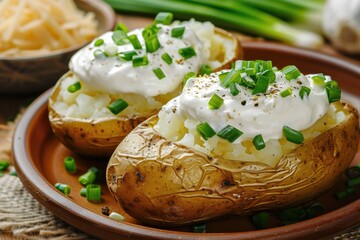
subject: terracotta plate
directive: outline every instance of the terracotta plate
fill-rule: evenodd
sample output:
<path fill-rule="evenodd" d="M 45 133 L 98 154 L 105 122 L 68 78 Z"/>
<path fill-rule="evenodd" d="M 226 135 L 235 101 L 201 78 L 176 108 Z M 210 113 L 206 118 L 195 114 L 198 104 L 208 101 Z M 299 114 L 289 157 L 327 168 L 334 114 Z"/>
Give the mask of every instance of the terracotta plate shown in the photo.
<path fill-rule="evenodd" d="M 334 193 L 345 188 L 345 177 L 341 178 L 337 185 L 314 200 L 326 204 L 327 213 L 315 218 L 286 226 L 281 226 L 279 219 L 273 213 L 269 229 L 263 230 L 256 230 L 252 224 L 250 216 L 235 216 L 224 219 L 207 222 L 207 233 L 192 233 L 190 226 L 173 229 L 159 229 L 144 226 L 140 223 L 126 214 L 123 210 L 118 207 L 108 191 L 104 180 L 102 184 L 103 198 L 102 203 L 92 204 L 78 194 L 81 187 L 77 180 L 78 176 L 83 173 L 91 166 L 96 166 L 105 171 L 107 159 L 93 159 L 77 156 L 65 148 L 54 136 L 50 128 L 47 117 L 47 100 L 50 93 L 50 89 L 37 99 L 26 111 L 15 132 L 13 148 L 16 168 L 23 184 L 32 195 L 47 208 L 60 218 L 83 231 L 103 239 L 129 238 L 158 239 L 197 239 L 201 238 L 206 239 L 306 239 L 319 239 L 345 230 L 360 223 L 360 192 L 340 201 L 334 198 Z M 344 97 L 349 99 L 360 110 L 360 67 L 330 56 L 276 44 L 262 43 L 246 43 L 244 48 L 247 59 L 265 59 L 272 60 L 275 66 L 282 67 L 289 64 L 294 64 L 300 68 L 303 73 L 315 73 L 320 72 L 331 75 L 340 82 L 344 92 Z M 77 161 L 79 172 L 73 175 L 69 174 L 64 170 L 63 163 L 64 156 L 73 155 Z M 101 208 L 105 206 L 109 207 L 110 211 L 115 211 L 124 215 L 126 219 L 123 223 L 115 221 L 102 214 Z M 63 195 L 53 187 L 56 182 L 71 184 L 72 191 L 69 197 Z M 360 162 L 360 150 L 353 163 Z"/>

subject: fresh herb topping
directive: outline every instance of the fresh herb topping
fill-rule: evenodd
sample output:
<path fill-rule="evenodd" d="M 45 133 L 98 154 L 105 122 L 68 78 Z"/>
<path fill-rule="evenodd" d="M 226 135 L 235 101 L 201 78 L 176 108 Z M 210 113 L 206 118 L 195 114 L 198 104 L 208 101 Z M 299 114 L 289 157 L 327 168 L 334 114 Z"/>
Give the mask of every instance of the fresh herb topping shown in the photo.
<path fill-rule="evenodd" d="M 230 125 L 227 125 L 227 126 L 218 132 L 217 134 L 219 137 L 224 139 L 230 142 L 231 143 L 233 142 L 243 134 L 243 132 L 242 132 L 236 128 Z"/>
<path fill-rule="evenodd" d="M 66 184 L 58 183 L 56 183 L 55 186 L 56 190 L 57 189 L 65 195 L 68 196 L 70 194 L 71 190 L 70 186 Z"/>
<path fill-rule="evenodd" d="M 113 40 L 116 45 L 123 45 L 128 43 L 129 41 L 127 34 L 127 33 L 121 30 L 117 30 L 113 32 L 112 37 Z"/>
<path fill-rule="evenodd" d="M 97 184 L 90 184 L 86 185 L 86 199 L 91 202 L 99 202 L 101 199 L 101 186 Z"/>
<path fill-rule="evenodd" d="M 305 86 L 301 86 L 299 93 L 299 94 L 301 98 L 302 99 L 303 99 L 305 95 L 309 96 L 311 91 L 311 89 Z"/>
<path fill-rule="evenodd" d="M 355 189 L 354 187 L 349 187 L 344 190 L 336 193 L 336 198 L 340 200 L 345 198 L 352 194 L 354 194 L 356 190 Z"/>
<path fill-rule="evenodd" d="M 185 27 L 184 26 L 180 26 L 178 27 L 174 27 L 171 32 L 171 36 L 174 38 L 182 38 L 183 35 L 185 31 Z"/>
<path fill-rule="evenodd" d="M 325 85 L 325 80 L 326 80 L 325 76 L 321 73 L 322 74 L 318 74 L 314 76 L 312 76 L 312 79 L 316 85 L 323 86 Z"/>
<path fill-rule="evenodd" d="M 216 94 L 213 94 L 208 103 L 208 107 L 211 109 L 219 109 L 222 105 L 224 101 L 225 100 Z"/>
<path fill-rule="evenodd" d="M 330 82 L 326 82 L 325 86 L 325 90 L 326 90 L 329 102 L 330 103 L 338 101 L 341 99 L 341 89 L 339 87 L 338 83 L 335 81 L 328 81 Z"/>
<path fill-rule="evenodd" d="M 299 131 L 293 129 L 287 126 L 284 126 L 283 128 L 283 132 L 285 136 L 288 141 L 296 144 L 300 144 L 304 142 L 304 138 L 303 134 Z"/>
<path fill-rule="evenodd" d="M 103 45 L 104 44 L 104 40 L 100 38 L 101 39 L 97 39 L 94 43 L 94 46 L 98 47 L 99 46 Z"/>
<path fill-rule="evenodd" d="M 206 231 L 206 223 L 200 223 L 202 224 L 197 224 L 192 226 L 192 231 L 196 233 L 205 233 Z"/>
<path fill-rule="evenodd" d="M 197 55 L 196 52 L 192 46 L 189 47 L 184 48 L 180 48 L 178 51 L 181 56 L 185 59 L 188 59 L 192 57 Z"/>
<path fill-rule="evenodd" d="M 253 142 L 253 144 L 257 150 L 261 150 L 261 149 L 265 148 L 265 143 L 263 139 L 262 135 L 256 135 L 253 139 L 252 144 Z"/>
<path fill-rule="evenodd" d="M 168 25 L 172 23 L 173 18 L 173 14 L 169 12 L 159 12 L 156 16 L 154 22 L 156 24 L 160 23 L 161 24 Z"/>
<path fill-rule="evenodd" d="M 157 67 L 159 68 L 154 68 L 153 71 L 155 75 L 156 75 L 159 80 L 165 78 L 166 76 L 165 75 L 161 69 L 162 68 Z"/>
<path fill-rule="evenodd" d="M 146 55 L 134 55 L 132 58 L 132 63 L 133 67 L 139 67 L 148 65 L 149 62 L 148 59 Z"/>
<path fill-rule="evenodd" d="M 239 94 L 239 91 L 236 85 L 238 84 L 234 82 L 230 82 L 229 85 L 229 87 L 231 95 L 235 96 Z"/>
<path fill-rule="evenodd" d="M 80 195 L 84 197 L 86 197 L 86 188 L 81 188 L 80 191 Z"/>
<path fill-rule="evenodd" d="M 241 76 L 241 72 L 234 69 L 232 70 L 225 75 L 224 76 L 222 82 L 220 78 L 220 82 L 221 81 L 220 85 L 225 88 L 227 88 L 231 82 L 237 82 L 241 80 L 240 78 Z"/>
<path fill-rule="evenodd" d="M 128 38 L 132 45 L 133 45 L 134 49 L 142 49 L 141 43 L 140 42 L 138 38 L 135 34 L 131 34 L 133 35 L 129 35 Z"/>
<path fill-rule="evenodd" d="M 76 165 L 75 160 L 73 157 L 69 156 L 68 156 L 64 158 L 64 164 L 65 168 L 68 173 L 74 173 L 78 170 L 77 169 Z"/>
<path fill-rule="evenodd" d="M 106 46 L 104 50 L 104 53 L 106 57 L 112 57 L 117 55 L 117 51 L 118 51 L 117 47 L 113 45 L 108 45 L 110 46 Z"/>
<path fill-rule="evenodd" d="M 78 178 L 79 183 L 80 183 L 85 186 L 94 182 L 96 178 L 96 172 L 90 169 L 84 174 L 82 175 Z"/>
<path fill-rule="evenodd" d="M 102 59 L 106 58 L 106 55 L 105 54 L 102 50 L 98 49 L 94 51 L 93 54 L 96 59 Z"/>
<path fill-rule="evenodd" d="M 301 73 L 297 67 L 293 65 L 289 65 L 285 67 L 281 70 L 284 74 L 287 80 L 290 80 L 288 81 L 298 78 L 301 74 Z"/>
<path fill-rule="evenodd" d="M 161 56 L 164 61 L 169 65 L 171 65 L 173 60 L 169 54 L 165 52 L 166 53 L 161 54 L 163 55 Z"/>
<path fill-rule="evenodd" d="M 205 123 L 199 123 L 201 124 L 197 125 L 197 127 L 196 129 L 198 133 L 199 134 L 205 139 L 203 140 L 207 140 L 212 137 L 216 135 L 216 133 L 207 122 L 203 122 Z"/>
<path fill-rule="evenodd" d="M 138 54 L 137 53 L 135 50 L 130 50 L 132 51 L 127 51 L 118 53 L 117 56 L 117 57 L 126 61 L 130 61 L 134 58 L 132 57 Z"/>
<path fill-rule="evenodd" d="M 211 67 L 207 64 L 203 64 L 202 66 L 201 64 L 200 71 L 200 75 L 210 75 L 213 71 Z"/>
<path fill-rule="evenodd" d="M 118 114 L 128 107 L 128 103 L 124 100 L 120 98 L 118 99 L 113 102 L 108 106 L 106 107 L 115 115 L 117 115 Z"/>
<path fill-rule="evenodd" d="M 126 33 L 130 32 L 129 31 L 128 28 L 125 24 L 121 23 L 117 23 L 115 27 L 114 26 L 114 31 L 120 30 Z"/>
<path fill-rule="evenodd" d="M 189 72 L 185 74 L 184 79 L 184 87 L 188 79 L 195 77 L 196 77 L 196 73 L 194 72 Z"/>
<path fill-rule="evenodd" d="M 145 42 L 146 52 L 151 53 L 156 52 L 161 46 L 157 36 L 158 35 L 154 35 L 150 37 L 146 39 L 145 38 Z"/>
<path fill-rule="evenodd" d="M 290 96 L 292 94 L 292 90 L 289 86 L 288 88 L 284 90 L 281 92 L 280 91 L 280 96 L 284 98 L 285 97 Z"/>
<path fill-rule="evenodd" d="M 71 93 L 74 93 L 80 90 L 81 88 L 81 83 L 79 82 L 77 82 L 73 84 L 68 86 L 67 91 Z"/>
<path fill-rule="evenodd" d="M 261 212 L 254 215 L 253 214 L 252 220 L 253 224 L 254 224 L 256 229 L 260 230 L 261 229 L 266 229 L 268 225 L 269 215 L 267 212 Z"/>

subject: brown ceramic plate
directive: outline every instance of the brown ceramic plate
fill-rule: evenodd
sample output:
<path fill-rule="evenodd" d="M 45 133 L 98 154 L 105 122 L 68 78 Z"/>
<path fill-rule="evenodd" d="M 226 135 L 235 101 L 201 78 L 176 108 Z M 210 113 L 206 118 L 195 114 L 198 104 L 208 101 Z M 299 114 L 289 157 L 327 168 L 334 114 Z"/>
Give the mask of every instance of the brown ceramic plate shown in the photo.
<path fill-rule="evenodd" d="M 28 108 L 18 126 L 14 135 L 13 150 L 16 168 L 19 176 L 24 185 L 33 196 L 47 208 L 60 218 L 83 231 L 103 239 L 129 238 L 136 239 L 220 239 L 318 239 L 335 234 L 350 228 L 360 223 L 360 191 L 353 195 L 340 201 L 335 198 L 334 194 L 345 187 L 345 175 L 337 185 L 314 200 L 326 204 L 327 212 L 318 217 L 283 227 L 275 213 L 271 214 L 272 218 L 268 230 L 256 230 L 251 222 L 251 216 L 235 216 L 224 219 L 207 222 L 207 233 L 191 233 L 191 226 L 171 229 L 162 229 L 147 227 L 130 217 L 119 208 L 107 189 L 105 181 L 102 182 L 102 202 L 97 204 L 91 203 L 79 195 L 81 187 L 77 180 L 78 176 L 83 173 L 91 166 L 96 166 L 105 171 L 107 159 L 93 159 L 77 156 L 64 147 L 54 136 L 50 128 L 47 116 L 47 100 L 50 94 L 50 90 L 42 95 Z M 291 63 L 296 65 L 305 73 L 315 73 L 320 72 L 331 75 L 340 82 L 346 97 L 350 99 L 356 107 L 360 110 L 360 68 L 347 62 L 326 55 L 276 44 L 262 43 L 243 44 L 247 59 L 268 59 L 273 61 L 274 65 L 282 67 Z M 73 175 L 69 174 L 64 170 L 63 163 L 64 156 L 73 155 L 77 161 L 79 172 Z M 102 214 L 101 207 L 108 206 L 110 210 L 124 214 L 126 219 L 123 223 L 115 221 Z M 71 193 L 68 198 L 52 187 L 58 182 L 70 184 L 72 189 Z M 360 162 L 360 147 L 353 163 Z"/>

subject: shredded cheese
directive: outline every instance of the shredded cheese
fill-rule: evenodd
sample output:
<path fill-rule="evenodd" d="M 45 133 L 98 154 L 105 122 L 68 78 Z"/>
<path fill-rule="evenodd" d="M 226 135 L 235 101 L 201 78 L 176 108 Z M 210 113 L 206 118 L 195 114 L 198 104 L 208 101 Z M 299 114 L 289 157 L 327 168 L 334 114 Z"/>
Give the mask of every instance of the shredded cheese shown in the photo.
<path fill-rule="evenodd" d="M 61 49 L 84 43 L 93 39 L 98 35 L 97 24 L 94 13 L 90 12 L 84 12 L 77 8 L 73 0 L 0 0 L 0 57 L 23 56 L 34 56 L 43 55 Z"/>

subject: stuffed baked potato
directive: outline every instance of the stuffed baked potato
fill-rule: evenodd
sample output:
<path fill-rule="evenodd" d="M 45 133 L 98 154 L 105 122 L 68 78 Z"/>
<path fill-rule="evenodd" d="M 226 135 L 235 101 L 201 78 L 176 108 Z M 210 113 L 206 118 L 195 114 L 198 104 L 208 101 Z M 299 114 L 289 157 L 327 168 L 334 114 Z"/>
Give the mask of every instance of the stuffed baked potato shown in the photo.
<path fill-rule="evenodd" d="M 106 33 L 98 38 L 74 55 L 70 63 L 70 71 L 58 81 L 49 100 L 49 119 L 54 132 L 64 145 L 75 152 L 91 156 L 110 156 L 120 141 L 137 125 L 152 115 L 157 113 L 166 102 L 179 94 L 182 88 L 184 76 L 189 72 L 202 73 L 202 66 L 216 70 L 230 67 L 231 63 L 236 59 L 242 58 L 242 49 L 239 41 L 234 35 L 215 27 L 210 22 L 202 23 L 191 20 L 187 22 L 175 22 L 171 24 L 155 20 L 156 24 L 151 25 L 143 29 L 136 29 L 126 34 L 124 29 Z M 109 105 L 120 99 L 120 112 L 110 110 Z"/>
<path fill-rule="evenodd" d="M 185 86 L 182 94 L 165 105 L 158 115 L 152 117 L 138 126 L 120 143 L 110 160 L 107 169 L 107 183 L 110 191 L 124 210 L 132 216 L 150 225 L 181 225 L 233 214 L 244 214 L 260 210 L 282 208 L 299 204 L 311 199 L 331 187 L 352 161 L 357 150 L 359 138 L 359 116 L 357 110 L 349 104 L 339 101 L 341 91 L 336 82 L 321 74 L 305 76 L 286 67 L 282 71 L 274 70 L 276 80 L 271 77 L 263 90 L 257 91 L 263 70 L 257 75 L 251 70 L 238 67 L 234 69 L 213 74 L 207 77 L 190 79 Z M 225 85 L 229 80 L 236 83 L 237 92 Z M 215 92 L 219 97 L 216 105 L 211 100 Z M 241 73 L 235 78 L 230 77 L 237 71 Z M 254 65 L 249 62 L 240 65 Z M 239 131 L 232 131 L 230 125 Z M 252 78 L 255 84 L 249 84 Z M 228 131 L 223 131 L 225 124 Z M 203 128 L 205 121 L 208 127 Z"/>

